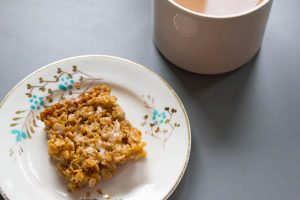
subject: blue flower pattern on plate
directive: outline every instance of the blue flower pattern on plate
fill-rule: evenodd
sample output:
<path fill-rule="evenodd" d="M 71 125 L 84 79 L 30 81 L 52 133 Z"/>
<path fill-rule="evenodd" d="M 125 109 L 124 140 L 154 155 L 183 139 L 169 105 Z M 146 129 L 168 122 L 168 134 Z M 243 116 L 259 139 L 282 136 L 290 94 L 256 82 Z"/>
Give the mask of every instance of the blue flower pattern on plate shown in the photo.
<path fill-rule="evenodd" d="M 164 112 L 160 112 L 156 109 L 154 109 L 152 115 L 152 119 L 155 125 L 163 124 L 167 119 L 166 113 Z"/>
<path fill-rule="evenodd" d="M 27 139 L 27 136 L 25 132 L 15 129 L 11 131 L 11 134 L 15 134 L 16 136 L 16 140 L 17 142 L 21 142 L 22 139 Z"/>
<path fill-rule="evenodd" d="M 64 99 L 64 95 L 66 91 L 70 95 L 72 94 L 72 90 L 75 86 L 79 90 L 79 86 L 85 81 L 92 82 L 97 80 L 102 80 L 102 78 L 98 78 L 78 70 L 77 66 L 73 66 L 71 71 L 64 71 L 60 68 L 57 68 L 56 74 L 51 78 L 44 79 L 43 77 L 38 77 L 39 83 L 33 85 L 30 83 L 27 84 L 26 92 L 25 92 L 27 104 L 27 110 L 25 107 L 24 109 L 15 111 L 16 116 L 11 119 L 14 122 L 10 123 L 10 127 L 16 127 L 8 132 L 15 138 L 13 139 L 17 142 L 9 151 L 9 157 L 19 157 L 23 151 L 21 144 L 22 142 L 27 141 L 31 138 L 33 133 L 35 133 L 35 128 L 38 127 L 36 120 L 40 120 L 39 117 L 39 111 L 45 107 L 47 107 L 47 104 L 51 105 L 53 101 L 54 92 L 59 92 L 61 95 L 59 101 Z M 89 89 L 92 85 L 88 85 L 85 89 Z M 51 86 L 55 86 L 54 90 Z M 78 82 L 73 80 L 77 80 L 78 77 Z M 15 128 L 19 126 L 21 128 Z M 82 76 L 77 76 L 80 74 Z"/>
<path fill-rule="evenodd" d="M 63 91 L 71 90 L 72 89 L 75 82 L 73 79 L 68 76 L 66 77 L 61 77 L 60 80 L 60 84 L 58 86 L 59 89 Z"/>
<path fill-rule="evenodd" d="M 40 110 L 42 106 L 43 107 L 45 104 L 45 103 L 43 99 L 43 97 L 37 97 L 37 95 L 32 95 L 32 96 L 29 100 L 30 104 L 31 102 L 30 107 L 30 109 L 33 110 Z"/>

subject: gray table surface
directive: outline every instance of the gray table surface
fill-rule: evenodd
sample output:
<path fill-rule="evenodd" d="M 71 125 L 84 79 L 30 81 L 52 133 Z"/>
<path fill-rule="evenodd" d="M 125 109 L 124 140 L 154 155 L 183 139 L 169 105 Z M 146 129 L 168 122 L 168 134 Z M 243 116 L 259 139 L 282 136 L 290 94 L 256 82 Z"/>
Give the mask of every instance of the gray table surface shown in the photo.
<path fill-rule="evenodd" d="M 205 76 L 189 73 L 173 66 L 159 54 L 152 41 L 151 18 L 151 0 L 91 0 L 87 1 L 73 0 L 66 1 L 10 0 L 0 0 L 0 98 L 4 97 L 14 85 L 31 72 L 46 64 L 63 58 L 86 54 L 107 54 L 126 58 L 144 65 L 156 72 L 169 82 L 181 98 L 189 115 L 192 131 L 192 150 L 189 165 L 182 181 L 170 199 L 229 200 L 300 200 L 300 51 L 300 0 L 275 1 L 274 2 L 262 49 L 255 59 L 239 70 L 228 74 L 215 76 Z"/>

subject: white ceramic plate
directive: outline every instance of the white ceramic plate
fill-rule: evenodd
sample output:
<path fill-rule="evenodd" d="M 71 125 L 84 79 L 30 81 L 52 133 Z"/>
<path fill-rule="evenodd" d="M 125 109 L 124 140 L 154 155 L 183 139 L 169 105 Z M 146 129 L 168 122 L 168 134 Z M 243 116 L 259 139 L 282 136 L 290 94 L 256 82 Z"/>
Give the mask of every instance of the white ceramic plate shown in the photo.
<path fill-rule="evenodd" d="M 62 60 L 48 65 L 34 72 L 23 80 L 5 97 L 0 106 L 0 124 L 1 128 L 0 153 L 1 162 L 0 179 L 0 192 L 5 199 L 16 200 L 20 199 L 45 200 L 94 199 L 106 199 L 109 195 L 111 199 L 133 199 L 137 200 L 146 199 L 167 199 L 178 184 L 184 173 L 188 162 L 191 146 L 191 136 L 189 122 L 184 108 L 179 98 L 168 84 L 156 74 L 144 67 L 130 61 L 109 56 L 80 56 Z M 64 98 L 69 98 L 97 84 L 106 84 L 112 88 L 112 94 L 116 95 L 128 118 L 133 124 L 143 132 L 143 140 L 147 143 L 146 150 L 148 154 L 146 159 L 139 161 L 133 161 L 119 167 L 116 173 L 112 179 L 100 182 L 95 188 L 86 188 L 74 193 L 67 192 L 64 181 L 56 172 L 54 163 L 47 154 L 46 135 L 43 129 L 43 125 L 38 118 L 39 113 L 45 105 L 50 105 Z M 104 195 L 99 195 L 96 190 L 101 189 Z M 79 90 L 74 86 L 80 86 Z"/>

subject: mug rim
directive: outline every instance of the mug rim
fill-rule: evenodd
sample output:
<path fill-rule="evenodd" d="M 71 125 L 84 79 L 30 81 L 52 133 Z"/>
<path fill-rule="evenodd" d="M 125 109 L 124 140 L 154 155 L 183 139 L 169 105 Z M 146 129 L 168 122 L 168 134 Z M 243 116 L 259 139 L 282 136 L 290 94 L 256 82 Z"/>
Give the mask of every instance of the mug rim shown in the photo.
<path fill-rule="evenodd" d="M 185 11 L 186 12 L 190 13 L 190 14 L 202 17 L 210 18 L 215 19 L 225 19 L 236 18 L 244 16 L 252 13 L 260 9 L 270 2 L 273 0 L 264 0 L 258 5 L 251 9 L 247 10 L 243 12 L 240 12 L 236 14 L 224 15 L 216 15 L 206 14 L 198 12 L 193 11 L 179 4 L 173 0 L 166 0 L 178 8 Z"/>

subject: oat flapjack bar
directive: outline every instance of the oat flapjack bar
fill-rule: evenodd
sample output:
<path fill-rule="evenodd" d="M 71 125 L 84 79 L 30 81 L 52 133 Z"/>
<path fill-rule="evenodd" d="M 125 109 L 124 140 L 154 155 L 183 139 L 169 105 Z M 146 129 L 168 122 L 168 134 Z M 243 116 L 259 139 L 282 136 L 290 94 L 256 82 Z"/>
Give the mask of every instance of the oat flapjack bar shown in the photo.
<path fill-rule="evenodd" d="M 67 186 L 70 191 L 74 191 L 81 187 L 87 186 L 92 187 L 102 179 L 109 179 L 113 174 L 117 166 L 130 160 L 143 158 L 147 155 L 144 149 L 145 143 L 141 141 L 141 132 L 137 129 L 126 119 L 125 114 L 121 108 L 117 103 L 117 98 L 110 95 L 111 89 L 105 85 L 99 85 L 75 98 L 62 101 L 45 109 L 40 115 L 41 119 L 44 123 L 48 138 L 48 150 L 49 154 L 57 163 L 57 171 L 67 180 Z"/>

